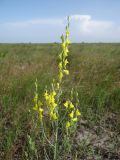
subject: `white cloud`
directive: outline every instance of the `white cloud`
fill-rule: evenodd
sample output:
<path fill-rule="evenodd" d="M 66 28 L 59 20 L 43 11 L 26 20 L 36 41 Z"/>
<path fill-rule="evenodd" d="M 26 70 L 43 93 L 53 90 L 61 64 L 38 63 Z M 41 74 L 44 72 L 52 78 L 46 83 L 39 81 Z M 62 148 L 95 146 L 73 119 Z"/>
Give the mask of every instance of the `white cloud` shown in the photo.
<path fill-rule="evenodd" d="M 5 23 L 5 25 L 13 27 L 20 27 L 18 28 L 23 27 L 29 27 L 35 25 L 54 25 L 59 24 L 59 25 L 63 24 L 63 20 L 61 19 L 33 19 L 31 20 L 21 21 L 11 22 Z"/>
<path fill-rule="evenodd" d="M 53 18 L 48 18 L 40 19 L 42 18 L 28 20 L 24 21 L 11 22 L 5 23 L 0 25 L 0 42 L 9 40 L 10 41 L 15 42 L 13 41 L 24 42 L 28 41 L 35 42 L 50 42 L 59 41 L 60 38 L 59 38 L 61 34 L 64 30 L 66 22 L 66 21 L 65 17 L 57 19 Z M 74 42 L 86 41 L 93 42 L 105 41 L 108 42 L 116 41 L 120 41 L 120 26 L 116 22 L 104 20 L 98 20 L 94 19 L 91 15 L 71 15 L 70 27 L 71 35 L 71 40 Z"/>
<path fill-rule="evenodd" d="M 91 20 L 91 16 L 89 15 L 73 15 L 72 14 L 71 19 L 79 21 L 85 21 L 88 20 L 86 21 Z"/>
<path fill-rule="evenodd" d="M 90 41 L 90 40 L 93 41 L 112 41 L 113 37 L 115 40 L 115 35 L 117 39 L 116 33 L 117 35 L 119 34 L 120 36 L 119 25 L 118 27 L 116 23 L 115 25 L 115 22 L 104 20 L 105 21 L 101 20 L 97 20 L 93 19 L 90 15 L 74 15 L 72 16 L 71 17 L 71 31 L 74 38 L 75 39 L 76 37 L 77 41 L 79 37 L 81 40 Z M 113 34 L 114 32 L 114 36 Z"/>
<path fill-rule="evenodd" d="M 35 42 L 52 42 L 59 41 L 59 38 L 62 33 L 64 29 L 64 18 L 62 19 L 57 19 L 52 18 L 48 19 L 34 19 L 23 21 L 10 22 L 4 23 L 0 25 L 0 42 Z"/>

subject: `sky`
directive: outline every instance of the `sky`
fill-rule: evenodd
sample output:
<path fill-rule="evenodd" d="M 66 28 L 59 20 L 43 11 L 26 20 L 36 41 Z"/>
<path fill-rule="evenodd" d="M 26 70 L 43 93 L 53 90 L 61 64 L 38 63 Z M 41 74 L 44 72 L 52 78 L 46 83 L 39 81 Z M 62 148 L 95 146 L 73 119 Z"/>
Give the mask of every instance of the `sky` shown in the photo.
<path fill-rule="evenodd" d="M 66 17 L 70 15 L 70 38 L 72 42 L 120 42 L 120 0 L 0 0 L 0 43 L 21 43 L 26 42 L 41 43 L 60 42 L 60 35 L 64 32 L 66 23 L 67 22 Z"/>

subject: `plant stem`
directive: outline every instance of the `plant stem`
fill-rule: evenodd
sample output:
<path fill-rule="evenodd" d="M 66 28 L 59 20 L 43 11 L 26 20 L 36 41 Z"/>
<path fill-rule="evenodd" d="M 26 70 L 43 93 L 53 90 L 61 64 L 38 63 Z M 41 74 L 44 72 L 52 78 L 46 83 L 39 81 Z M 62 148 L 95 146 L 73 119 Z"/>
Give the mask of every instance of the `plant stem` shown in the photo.
<path fill-rule="evenodd" d="M 55 138 L 55 142 L 54 155 L 54 160 L 57 160 L 57 154 L 58 150 L 57 152 L 58 148 L 58 119 L 56 123 Z"/>

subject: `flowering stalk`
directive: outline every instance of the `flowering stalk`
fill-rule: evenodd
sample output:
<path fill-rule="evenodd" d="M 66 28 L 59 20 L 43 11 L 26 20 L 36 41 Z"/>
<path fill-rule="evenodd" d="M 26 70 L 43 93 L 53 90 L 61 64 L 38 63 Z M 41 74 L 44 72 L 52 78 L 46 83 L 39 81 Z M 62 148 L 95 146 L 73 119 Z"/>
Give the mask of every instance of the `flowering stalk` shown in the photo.
<path fill-rule="evenodd" d="M 41 122 L 42 122 L 43 115 L 43 111 L 42 104 L 43 106 L 42 102 L 38 99 L 38 85 L 37 80 L 36 78 L 35 85 L 35 92 L 34 101 L 35 105 L 34 105 L 33 109 L 38 112 L 39 117 Z"/>
<path fill-rule="evenodd" d="M 44 138 L 53 149 L 54 156 L 53 160 L 58 160 L 58 151 L 59 147 L 58 138 L 58 130 L 60 129 L 64 137 L 67 135 L 68 139 L 69 138 L 70 132 L 69 132 L 72 127 L 73 126 L 77 123 L 81 114 L 78 108 L 77 107 L 78 104 L 75 106 L 71 100 L 66 100 L 64 104 L 60 100 L 62 93 L 62 85 L 63 79 L 65 75 L 69 75 L 69 70 L 67 69 L 68 61 L 68 57 L 69 49 L 68 49 L 70 44 L 69 35 L 69 16 L 68 19 L 68 23 L 66 27 L 65 35 L 62 35 L 61 38 L 62 41 L 61 46 L 62 51 L 61 52 L 59 55 L 58 73 L 58 77 L 57 81 L 53 81 L 53 83 L 51 89 L 49 90 L 46 89 L 43 95 L 44 99 L 44 101 L 43 103 L 39 100 L 38 95 L 38 84 L 36 79 L 35 86 L 34 106 L 33 108 L 38 114 L 41 124 L 43 131 L 43 136 Z M 45 132 L 44 126 L 45 122 L 45 115 L 46 110 L 48 111 L 49 121 L 50 122 L 46 122 L 50 124 L 49 127 L 51 127 L 50 130 L 52 130 L 54 137 L 54 143 L 52 144 L 49 139 L 49 138 Z M 63 113 L 62 111 L 64 110 L 65 112 Z M 64 133 L 64 129 L 65 127 L 65 131 Z"/>
<path fill-rule="evenodd" d="M 59 82 L 62 82 L 62 80 L 64 76 L 65 75 L 69 75 L 69 70 L 67 68 L 67 64 L 69 63 L 67 59 L 69 51 L 68 46 L 69 48 L 70 43 L 69 36 L 70 32 L 69 34 L 69 16 L 68 19 L 68 23 L 66 27 L 65 37 L 63 34 L 61 37 L 62 42 L 61 47 L 62 47 L 62 51 L 59 56 L 60 61 L 58 66 L 59 68 L 59 75 L 58 76 Z"/>
<path fill-rule="evenodd" d="M 69 100 L 68 100 L 64 103 L 64 107 L 65 107 L 68 114 L 68 121 L 66 123 L 66 130 L 68 130 L 73 124 L 74 126 L 74 123 L 78 121 L 78 118 L 81 114 L 79 110 L 75 108 L 75 107 L 71 101 Z"/>

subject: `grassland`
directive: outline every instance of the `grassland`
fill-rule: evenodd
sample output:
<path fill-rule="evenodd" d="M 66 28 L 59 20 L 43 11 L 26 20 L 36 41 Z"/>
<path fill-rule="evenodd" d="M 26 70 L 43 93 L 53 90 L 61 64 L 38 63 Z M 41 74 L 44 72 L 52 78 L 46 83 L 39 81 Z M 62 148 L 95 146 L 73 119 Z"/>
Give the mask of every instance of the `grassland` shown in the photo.
<path fill-rule="evenodd" d="M 77 156 L 78 160 L 83 159 L 120 159 L 120 44 L 105 44 L 101 43 L 97 44 L 87 44 L 84 43 L 80 44 L 72 44 L 70 48 L 69 64 L 70 76 L 65 81 L 64 88 L 64 92 L 67 96 L 71 87 L 75 88 L 79 92 L 80 107 L 79 105 L 82 115 L 77 131 L 74 138 L 73 151 L 77 149 Z M 49 87 L 50 82 L 56 77 L 58 71 L 57 67 L 58 61 L 58 55 L 60 51 L 60 45 L 56 43 L 52 44 L 0 44 L 0 160 L 16 160 L 20 159 L 22 160 L 26 159 L 28 153 L 31 152 L 28 145 L 27 136 L 31 131 L 36 132 L 32 123 L 32 116 L 30 111 L 33 108 L 34 84 L 36 78 L 38 78 L 39 86 L 39 95 L 42 94 L 46 85 Z M 39 142 L 35 140 L 38 151 L 38 156 L 40 152 Z M 60 159 L 69 159 L 61 155 Z M 72 160 L 74 155 L 69 155 Z M 31 159 L 35 159 L 33 156 Z"/>

